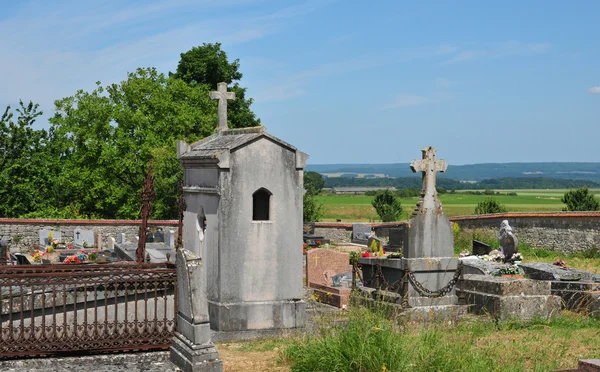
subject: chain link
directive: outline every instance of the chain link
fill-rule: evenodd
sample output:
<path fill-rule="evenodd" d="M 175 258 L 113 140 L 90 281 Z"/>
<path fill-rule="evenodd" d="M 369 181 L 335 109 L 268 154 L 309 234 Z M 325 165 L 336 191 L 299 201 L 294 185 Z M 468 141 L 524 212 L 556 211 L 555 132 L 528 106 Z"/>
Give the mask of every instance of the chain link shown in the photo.
<path fill-rule="evenodd" d="M 463 265 L 460 263 L 453 277 L 446 286 L 438 290 L 433 291 L 426 288 L 417 280 L 412 271 L 406 270 L 405 276 L 390 285 L 385 279 L 381 266 L 377 261 L 375 270 L 372 270 L 372 276 L 370 280 L 364 280 L 361 275 L 362 265 L 354 262 L 354 271 L 364 285 L 370 285 L 377 279 L 384 285 L 379 287 L 389 291 L 395 292 L 400 288 L 402 283 L 407 276 L 410 283 L 420 296 L 431 298 L 436 298 L 445 296 L 453 290 L 460 277 L 462 274 Z M 355 287 L 355 283 L 353 283 L 353 287 Z"/>
<path fill-rule="evenodd" d="M 447 285 L 440 289 L 435 291 L 432 291 L 424 287 L 421 283 L 417 281 L 412 271 L 407 270 L 409 280 L 413 287 L 421 296 L 431 298 L 435 298 L 442 297 L 451 292 L 456 284 L 462 273 L 462 263 L 460 263 L 454 275 L 453 279 L 450 280 Z"/>

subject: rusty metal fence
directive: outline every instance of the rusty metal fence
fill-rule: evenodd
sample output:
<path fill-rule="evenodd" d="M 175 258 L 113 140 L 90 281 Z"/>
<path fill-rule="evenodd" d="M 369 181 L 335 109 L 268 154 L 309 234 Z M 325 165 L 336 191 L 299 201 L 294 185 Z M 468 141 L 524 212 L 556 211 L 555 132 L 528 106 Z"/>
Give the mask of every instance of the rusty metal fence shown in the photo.
<path fill-rule="evenodd" d="M 139 350 L 165 349 L 170 346 L 176 324 L 176 272 L 173 264 L 112 264 L 108 265 L 86 264 L 82 265 L 42 265 L 0 266 L 1 321 L 0 336 L 0 358 L 47 355 Z"/>

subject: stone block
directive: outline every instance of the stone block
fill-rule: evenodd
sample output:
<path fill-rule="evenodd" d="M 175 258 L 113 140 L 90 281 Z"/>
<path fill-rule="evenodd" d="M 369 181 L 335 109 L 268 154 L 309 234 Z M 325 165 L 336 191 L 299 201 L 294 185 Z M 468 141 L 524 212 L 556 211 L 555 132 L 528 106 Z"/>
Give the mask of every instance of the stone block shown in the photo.
<path fill-rule="evenodd" d="M 465 275 L 462 282 L 457 285 L 456 290 L 458 297 L 463 298 L 466 304 L 471 306 L 470 310 L 477 314 L 486 314 L 502 320 L 511 319 L 530 319 L 538 317 L 548 318 L 558 315 L 562 306 L 562 299 L 557 296 L 550 295 L 550 288 L 547 286 L 548 282 L 541 282 L 532 280 L 485 276 L 486 275 Z"/>
<path fill-rule="evenodd" d="M 333 287 L 315 284 L 314 283 L 309 287 L 313 290 L 313 294 L 317 296 L 317 301 L 331 305 L 339 308 L 343 308 L 349 305 L 349 300 L 352 290 L 351 288 L 337 287 Z"/>
<path fill-rule="evenodd" d="M 222 372 L 223 370 L 222 362 L 219 358 L 218 352 L 212 343 L 204 345 L 194 345 L 188 340 L 180 334 L 176 333 L 170 349 L 170 360 L 185 372 Z"/>
<path fill-rule="evenodd" d="M 480 292 L 494 295 L 503 296 L 536 295 L 551 295 L 551 282 L 523 279 L 518 279 L 498 276 L 478 275 L 467 275 L 463 275 L 462 279 L 457 287 L 466 291 Z"/>
<path fill-rule="evenodd" d="M 305 302 L 300 300 L 295 301 L 290 301 L 255 302 L 237 303 L 217 303 L 209 300 L 209 310 L 211 329 L 218 331 L 237 331 L 271 329 L 296 328 L 304 327 L 305 323 Z"/>

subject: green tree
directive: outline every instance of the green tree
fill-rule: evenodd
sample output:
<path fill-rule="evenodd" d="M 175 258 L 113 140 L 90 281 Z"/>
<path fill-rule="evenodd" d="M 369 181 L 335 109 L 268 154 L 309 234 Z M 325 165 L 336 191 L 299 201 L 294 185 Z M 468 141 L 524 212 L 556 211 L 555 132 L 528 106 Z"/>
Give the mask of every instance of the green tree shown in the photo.
<path fill-rule="evenodd" d="M 309 171 L 304 174 L 304 187 L 307 193 L 311 195 L 318 195 L 324 187 L 325 182 L 321 174 L 313 171 Z"/>
<path fill-rule="evenodd" d="M 567 191 L 561 199 L 562 203 L 567 204 L 563 211 L 596 211 L 600 210 L 600 205 L 599 201 L 595 198 L 594 194 L 586 187 L 582 187 L 574 190 Z"/>
<path fill-rule="evenodd" d="M 499 213 L 508 212 L 504 205 L 499 204 L 494 198 L 487 198 L 487 199 L 478 203 L 474 211 L 474 214 L 486 214 Z"/>
<path fill-rule="evenodd" d="M 323 204 L 316 199 L 316 197 L 320 192 L 324 185 L 324 181 L 322 175 L 316 172 L 309 171 L 304 174 L 304 185 L 305 193 L 303 199 L 303 220 L 306 222 L 317 222 L 321 219 L 323 212 Z"/>
<path fill-rule="evenodd" d="M 168 78 L 151 67 L 130 73 L 125 81 L 104 87 L 99 83 L 93 92 L 78 91 L 74 96 L 64 98 L 55 102 L 56 114 L 50 120 L 52 141 L 56 152 L 61 161 L 60 178 L 56 180 L 64 190 L 62 205 L 76 211 L 83 216 L 109 218 L 139 218 L 139 195 L 150 158 L 154 164 L 156 199 L 153 206 L 153 218 L 174 218 L 176 214 L 176 203 L 177 185 L 182 178 L 182 169 L 176 157 L 176 140 L 196 141 L 213 133 L 216 124 L 216 108 L 210 100 L 207 85 L 190 85 L 174 77 Z"/>
<path fill-rule="evenodd" d="M 237 128 L 259 126 L 261 122 L 250 109 L 253 99 L 245 97 L 246 88 L 241 87 L 238 82 L 243 76 L 239 69 L 239 59 L 229 62 L 225 51 L 221 50 L 221 43 L 204 43 L 203 45 L 195 47 L 188 51 L 182 54 L 175 73 L 169 75 L 181 79 L 191 85 L 206 85 L 212 90 L 216 89 L 219 82 L 233 83 L 229 90 L 235 92 L 236 99 L 232 101 L 228 102 L 228 119 L 230 126 Z"/>
<path fill-rule="evenodd" d="M 52 203 L 52 195 L 55 190 L 53 182 L 55 175 L 54 163 L 48 152 L 48 132 L 44 130 L 36 130 L 32 128 L 33 123 L 42 113 L 39 109 L 39 105 L 31 103 L 25 104 L 21 100 L 16 111 L 17 115 L 15 121 L 15 114 L 9 105 L 0 118 L 0 217 L 19 217 L 33 210 L 43 208 Z"/>
<path fill-rule="evenodd" d="M 376 211 L 379 216 L 383 222 L 389 222 L 396 221 L 402 212 L 402 208 L 400 200 L 391 190 L 378 191 L 372 203 L 372 204 Z"/>

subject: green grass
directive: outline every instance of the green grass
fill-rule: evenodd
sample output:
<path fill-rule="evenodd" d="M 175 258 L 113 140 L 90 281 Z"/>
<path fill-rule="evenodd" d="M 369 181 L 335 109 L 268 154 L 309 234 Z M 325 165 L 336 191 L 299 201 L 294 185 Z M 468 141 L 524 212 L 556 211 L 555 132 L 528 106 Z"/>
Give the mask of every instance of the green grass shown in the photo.
<path fill-rule="evenodd" d="M 317 197 L 318 202 L 323 203 L 324 209 L 323 221 L 334 221 L 338 219 L 351 222 L 365 221 L 376 222 L 379 218 L 371 204 L 374 196 L 354 195 L 322 195 Z M 498 202 L 506 207 L 508 211 L 520 212 L 533 211 L 561 211 L 564 205 L 560 200 L 567 190 L 537 190 L 525 189 L 523 190 L 497 190 L 502 193 L 516 192 L 518 196 L 498 195 L 493 196 Z M 439 196 L 448 217 L 472 214 L 477 204 L 490 196 L 484 195 L 470 195 L 461 190 L 454 194 L 447 193 Z M 409 216 L 418 199 L 419 198 L 405 198 L 401 200 L 404 210 L 400 220 L 406 220 Z M 590 190 L 600 196 L 600 189 Z"/>
<path fill-rule="evenodd" d="M 384 315 L 354 305 L 349 312 L 347 325 L 340 327 L 323 328 L 319 335 L 302 337 L 288 342 L 283 351 L 283 362 L 291 366 L 293 371 L 509 371 L 544 371 L 575 368 L 579 359 L 594 358 L 600 353 L 600 340 L 597 336 L 600 321 L 567 312 L 553 320 L 513 321 L 493 321 L 484 317 L 464 321 L 455 326 L 440 324 L 423 328 L 395 322 Z"/>

